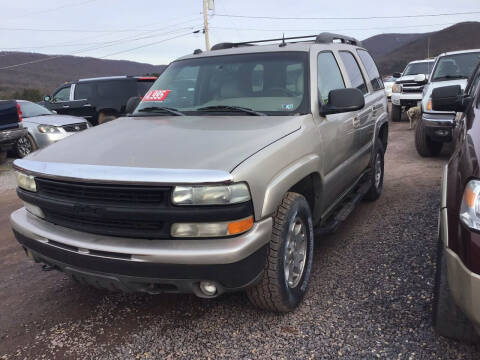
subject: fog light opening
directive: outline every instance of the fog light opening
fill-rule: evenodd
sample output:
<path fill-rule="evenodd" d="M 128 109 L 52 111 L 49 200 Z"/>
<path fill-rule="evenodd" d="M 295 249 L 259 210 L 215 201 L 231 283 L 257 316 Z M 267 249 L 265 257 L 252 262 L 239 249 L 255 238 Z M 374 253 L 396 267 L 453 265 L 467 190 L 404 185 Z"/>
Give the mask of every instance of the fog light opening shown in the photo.
<path fill-rule="evenodd" d="M 217 295 L 217 288 L 216 284 L 210 281 L 201 281 L 200 284 L 200 289 L 202 293 L 206 296 L 214 296 L 216 293 Z"/>

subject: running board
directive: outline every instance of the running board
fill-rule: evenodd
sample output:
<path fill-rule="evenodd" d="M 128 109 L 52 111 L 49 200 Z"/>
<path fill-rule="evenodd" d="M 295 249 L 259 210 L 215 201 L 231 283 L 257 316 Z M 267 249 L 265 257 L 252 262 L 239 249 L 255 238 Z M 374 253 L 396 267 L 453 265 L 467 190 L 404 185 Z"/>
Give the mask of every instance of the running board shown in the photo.
<path fill-rule="evenodd" d="M 320 227 L 315 228 L 314 233 L 316 235 L 323 235 L 334 232 L 338 229 L 339 225 L 348 218 L 348 216 L 352 213 L 356 206 L 363 198 L 370 188 L 371 186 L 371 181 L 366 181 L 358 187 L 356 191 L 352 193 L 339 209 L 326 224 Z"/>

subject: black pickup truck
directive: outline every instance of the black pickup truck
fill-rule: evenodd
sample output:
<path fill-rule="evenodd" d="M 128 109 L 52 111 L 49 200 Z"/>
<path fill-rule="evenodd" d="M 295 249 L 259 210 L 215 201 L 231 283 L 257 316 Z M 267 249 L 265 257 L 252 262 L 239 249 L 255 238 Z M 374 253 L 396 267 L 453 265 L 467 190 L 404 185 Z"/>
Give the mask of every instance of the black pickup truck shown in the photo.
<path fill-rule="evenodd" d="M 14 100 L 5 100 L 0 102 L 0 163 L 5 160 L 7 151 L 14 145 L 19 138 L 26 135 L 27 130 L 23 128 L 21 123 L 22 119 L 21 111 L 18 103 Z"/>

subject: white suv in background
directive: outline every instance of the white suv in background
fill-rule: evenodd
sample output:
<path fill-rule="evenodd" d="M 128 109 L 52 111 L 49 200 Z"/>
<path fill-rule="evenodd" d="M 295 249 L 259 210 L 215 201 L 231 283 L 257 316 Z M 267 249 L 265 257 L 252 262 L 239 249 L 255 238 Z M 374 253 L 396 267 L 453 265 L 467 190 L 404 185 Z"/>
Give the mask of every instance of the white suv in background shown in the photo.
<path fill-rule="evenodd" d="M 426 60 L 419 60 L 410 62 L 402 73 L 394 73 L 393 76 L 397 79 L 392 88 L 392 94 L 391 98 L 392 106 L 392 121 L 400 121 L 403 108 L 407 109 L 417 105 L 422 99 L 423 86 L 427 83 L 429 75 L 433 67 L 434 63 L 434 59 L 428 59 Z"/>

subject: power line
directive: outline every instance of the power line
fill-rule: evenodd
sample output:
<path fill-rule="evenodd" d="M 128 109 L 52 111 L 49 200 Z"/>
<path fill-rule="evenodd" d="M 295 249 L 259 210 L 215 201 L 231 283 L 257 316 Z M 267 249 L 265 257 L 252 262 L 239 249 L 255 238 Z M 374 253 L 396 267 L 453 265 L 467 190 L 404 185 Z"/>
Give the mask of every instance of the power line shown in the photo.
<path fill-rule="evenodd" d="M 311 32 L 321 32 L 328 31 L 326 32 L 335 31 L 349 31 L 372 30 L 383 30 L 395 28 L 417 28 L 435 26 L 449 26 L 457 23 L 442 23 L 440 24 L 434 24 L 412 25 L 393 26 L 383 27 L 359 28 L 353 28 L 331 29 L 292 29 L 282 28 L 276 29 L 268 28 L 270 29 L 264 28 L 249 28 L 241 27 L 240 30 L 255 31 L 262 31 L 277 32 L 288 31 Z M 212 29 L 233 30 L 239 30 L 239 28 L 229 27 L 215 26 L 211 26 Z"/>
<path fill-rule="evenodd" d="M 160 36 L 160 33 L 155 35 L 145 36 L 139 38 L 131 39 L 125 40 L 127 41 L 116 40 L 114 44 L 110 44 L 98 47 L 92 47 L 78 50 L 73 52 L 69 54 L 62 55 L 58 55 L 41 59 L 38 59 L 22 63 L 0 67 L 0 70 L 6 70 L 23 66 L 43 62 L 53 60 L 60 58 L 74 55 L 94 50 L 98 50 L 104 48 L 113 46 L 123 42 L 137 41 L 156 36 Z M 118 53 L 126 52 L 134 50 L 138 48 L 149 46 L 176 38 L 182 36 L 184 36 L 200 31 L 198 30 L 194 31 L 191 31 L 185 34 L 179 35 L 174 37 L 151 43 L 134 48 L 109 54 L 104 56 L 105 57 L 115 55 Z M 186 29 L 184 28 L 161 34 L 165 35 L 177 32 L 180 30 Z"/>
<path fill-rule="evenodd" d="M 465 15 L 476 14 L 480 14 L 480 11 L 473 11 L 469 12 L 442 13 L 432 14 L 410 15 L 384 16 L 378 16 L 356 17 L 295 17 L 284 17 L 262 16 L 239 15 L 231 14 L 215 14 L 215 16 L 220 17 L 243 18 L 258 19 L 281 20 L 360 20 L 383 19 L 388 19 L 411 18 L 429 17 L 448 16 Z"/>
<path fill-rule="evenodd" d="M 56 11 L 70 7 L 83 5 L 97 1 L 98 0 L 89 0 L 78 3 L 71 4 L 67 4 L 60 6 L 58 6 L 54 8 L 46 9 L 34 12 L 28 13 L 22 13 L 22 15 L 18 16 L 11 17 L 7 20 L 19 18 L 24 18 L 33 15 L 41 14 L 49 12 Z"/>

